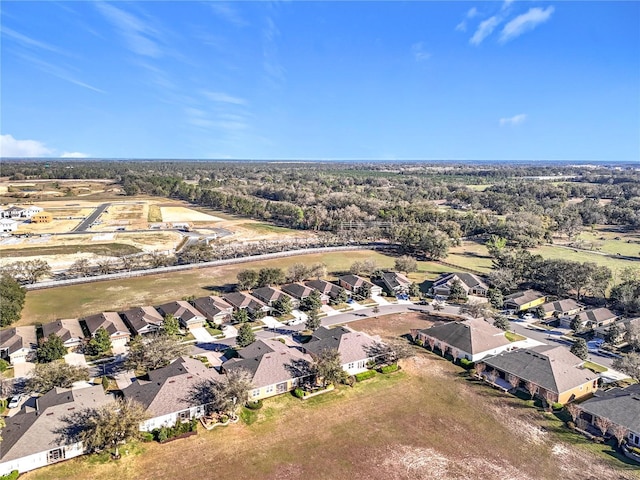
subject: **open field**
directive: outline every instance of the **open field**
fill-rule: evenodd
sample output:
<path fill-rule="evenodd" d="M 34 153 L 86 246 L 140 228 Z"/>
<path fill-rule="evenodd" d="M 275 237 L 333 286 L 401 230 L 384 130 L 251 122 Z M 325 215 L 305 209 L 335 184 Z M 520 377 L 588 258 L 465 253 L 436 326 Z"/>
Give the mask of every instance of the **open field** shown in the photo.
<path fill-rule="evenodd" d="M 176 206 L 177 207 L 167 207 L 163 206 L 160 207 L 162 219 L 165 222 L 217 222 L 222 220 L 221 218 L 194 210 L 188 208 Z"/>
<path fill-rule="evenodd" d="M 607 459 L 575 445 L 579 440 L 564 442 L 558 434 L 541 430 L 540 424 L 552 429 L 558 427 L 535 410 L 523 407 L 523 401 L 497 392 L 461 376 L 459 368 L 418 348 L 418 356 L 403 363 L 403 370 L 396 374 L 376 377 L 351 387 L 341 387 L 336 391 L 303 402 L 286 394 L 265 401 L 262 410 L 242 413 L 243 422 L 167 444 L 148 443 L 122 448 L 130 453 L 117 462 L 111 462 L 103 455 L 76 459 L 26 474 L 25 480 L 178 478 L 185 480 L 210 478 L 212 472 L 224 472 L 224 478 L 297 480 L 302 479 L 365 479 L 376 480 L 425 479 L 478 480 L 501 479 L 535 480 L 550 479 L 583 480 L 587 471 L 590 479 L 617 480 L 638 478 L 637 470 L 613 458 Z"/>
<path fill-rule="evenodd" d="M 591 231 L 584 231 L 578 237 L 579 240 L 584 242 L 584 248 L 591 249 L 605 253 L 636 257 L 640 260 L 640 232 L 620 232 L 601 226 Z"/>
<path fill-rule="evenodd" d="M 89 244 L 63 246 L 65 245 L 42 247 L 43 246 L 36 247 L 5 249 L 1 251 L 3 256 L 10 257 L 25 257 L 30 256 L 39 257 L 77 253 L 89 253 L 104 256 L 111 256 L 128 255 L 141 252 L 141 250 L 131 245 L 120 243 L 107 243 L 105 244 L 97 244 L 93 245 Z"/>
<path fill-rule="evenodd" d="M 628 267 L 637 269 L 640 268 L 640 257 L 637 261 L 605 256 L 594 253 L 557 246 L 548 246 L 546 245 L 532 250 L 532 253 L 536 253 L 541 255 L 545 258 L 570 260 L 582 262 L 593 262 L 601 266 L 609 267 L 614 273 Z"/>
<path fill-rule="evenodd" d="M 82 197 L 99 194 L 116 194 L 123 191 L 113 180 L 103 179 L 89 179 L 85 180 L 69 179 L 42 180 L 34 179 L 23 181 L 4 179 L 0 182 L 0 194 L 6 197 L 19 198 L 28 198 L 31 200 L 42 200 L 59 197 L 63 197 L 78 196 Z"/>

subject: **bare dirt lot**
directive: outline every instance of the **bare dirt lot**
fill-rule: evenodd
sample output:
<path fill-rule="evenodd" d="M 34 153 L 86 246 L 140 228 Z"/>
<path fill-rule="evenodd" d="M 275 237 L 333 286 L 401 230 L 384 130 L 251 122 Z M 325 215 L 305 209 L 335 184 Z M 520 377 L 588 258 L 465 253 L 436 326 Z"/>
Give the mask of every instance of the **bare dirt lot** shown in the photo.
<path fill-rule="evenodd" d="M 183 207 L 168 207 L 162 206 L 161 209 L 162 221 L 167 222 L 218 222 L 222 220 L 222 218 L 211 215 L 187 208 Z"/>

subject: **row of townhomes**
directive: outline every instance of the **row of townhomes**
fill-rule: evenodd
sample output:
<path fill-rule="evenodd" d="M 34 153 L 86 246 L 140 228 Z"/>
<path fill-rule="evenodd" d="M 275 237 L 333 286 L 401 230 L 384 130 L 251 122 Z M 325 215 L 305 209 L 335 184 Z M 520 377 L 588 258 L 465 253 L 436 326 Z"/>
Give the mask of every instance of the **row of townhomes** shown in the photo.
<path fill-rule="evenodd" d="M 217 325 L 230 321 L 234 311 L 245 309 L 251 314 L 258 312 L 270 313 L 275 301 L 287 297 L 295 308 L 315 291 L 319 291 L 322 304 L 328 304 L 332 298 L 337 298 L 344 289 L 348 295 L 356 294 L 363 286 L 367 286 L 372 295 L 380 295 L 382 288 L 356 275 L 347 275 L 339 278 L 337 284 L 320 279 L 284 285 L 278 288 L 272 287 L 264 287 L 255 289 L 250 292 L 233 292 L 220 296 L 209 296 L 197 298 L 190 302 L 182 300 L 169 302 L 161 305 L 136 307 L 120 312 L 104 312 L 79 319 L 63 319 L 42 325 L 42 332 L 44 339 L 53 333 L 61 338 L 66 348 L 77 348 L 93 336 L 100 328 L 104 328 L 109 334 L 115 353 L 122 353 L 132 335 L 143 335 L 159 331 L 162 327 L 165 316 L 171 315 L 179 321 L 182 327 L 189 330 L 204 326 L 207 322 Z M 13 364 L 27 361 L 37 348 L 36 326 L 25 326 L 7 329 L 0 331 L 0 357 L 9 361 Z M 390 272 L 384 278 L 391 284 L 390 291 L 400 291 L 398 285 L 408 286 L 410 282 L 402 274 Z"/>
<path fill-rule="evenodd" d="M 203 417 L 208 412 L 207 407 L 194 393 L 203 382 L 221 380 L 227 372 L 236 369 L 245 369 L 251 375 L 252 387 L 249 393 L 249 400 L 259 400 L 288 392 L 311 380 L 314 356 L 328 348 L 336 349 L 340 356 L 343 369 L 350 375 L 365 371 L 369 362 L 375 359 L 374 347 L 381 339 L 343 327 L 331 328 L 319 327 L 308 343 L 300 345 L 289 340 L 284 343 L 279 339 L 258 340 L 250 345 L 237 351 L 238 357 L 230 359 L 221 358 L 221 364 L 214 366 L 206 365 L 197 358 L 180 357 L 165 367 L 150 371 L 147 377 L 136 379 L 121 391 L 122 397 L 135 400 L 146 408 L 149 418 L 140 424 L 140 430 L 146 432 Z M 86 453 L 80 444 L 69 445 L 61 443 L 55 432 L 63 425 L 63 418 L 73 411 L 91 407 L 97 407 L 114 400 L 113 396 L 105 394 L 102 385 L 67 389 L 54 389 L 42 396 L 30 398 L 16 415 L 7 418 L 0 450 L 0 476 L 16 470 L 22 473 Z"/>

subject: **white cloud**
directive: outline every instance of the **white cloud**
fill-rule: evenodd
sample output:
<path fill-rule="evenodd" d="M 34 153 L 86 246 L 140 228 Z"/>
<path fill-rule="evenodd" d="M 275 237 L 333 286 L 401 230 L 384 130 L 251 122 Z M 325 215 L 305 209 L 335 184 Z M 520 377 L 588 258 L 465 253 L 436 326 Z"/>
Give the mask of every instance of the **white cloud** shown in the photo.
<path fill-rule="evenodd" d="M 480 23 L 476 31 L 470 40 L 470 43 L 474 45 L 479 45 L 484 39 L 490 35 L 497 26 L 501 23 L 501 19 L 498 18 L 498 16 L 493 16 Z"/>
<path fill-rule="evenodd" d="M 216 1 L 208 4 L 214 13 L 214 14 L 232 24 L 239 27 L 249 25 L 242 17 L 236 9 L 229 3 Z"/>
<path fill-rule="evenodd" d="M 42 60 L 33 56 L 24 54 L 26 55 L 18 55 L 23 60 L 29 62 L 42 71 L 81 87 L 103 94 L 107 92 L 103 90 L 78 79 L 68 70 L 70 69 L 64 67 L 59 64 L 53 64 Z"/>
<path fill-rule="evenodd" d="M 41 142 L 34 140 L 18 140 L 9 134 L 4 135 L 0 135 L 0 157 L 36 157 L 47 156 L 53 154 L 53 151 L 47 147 Z"/>
<path fill-rule="evenodd" d="M 432 54 L 425 50 L 424 43 L 422 42 L 418 42 L 413 44 L 411 48 L 412 53 L 414 57 L 417 62 L 422 62 L 427 60 L 431 58 Z"/>
<path fill-rule="evenodd" d="M 466 15 L 466 17 L 470 19 L 473 18 L 479 14 L 479 13 L 476 7 L 471 7 L 473 8 L 469 9 Z"/>
<path fill-rule="evenodd" d="M 467 28 L 466 21 L 463 20 L 463 21 L 456 25 L 455 30 L 458 31 L 465 32 Z"/>
<path fill-rule="evenodd" d="M 202 91 L 202 94 L 208 99 L 218 103 L 225 103 L 237 105 L 245 105 L 248 103 L 245 99 L 227 94 L 223 92 Z"/>
<path fill-rule="evenodd" d="M 96 2 L 95 4 L 101 14 L 117 28 L 127 44 L 128 48 L 135 53 L 144 56 L 156 58 L 163 55 L 156 41 L 159 32 L 147 22 L 125 11 L 103 2 Z M 149 38 L 154 36 L 155 39 Z"/>
<path fill-rule="evenodd" d="M 60 158 L 89 158 L 90 156 L 91 155 L 85 153 L 79 152 L 63 152 L 60 156 Z"/>
<path fill-rule="evenodd" d="M 524 123 L 527 118 L 527 115 L 523 113 L 524 114 L 519 114 L 515 115 L 512 117 L 508 117 L 500 118 L 499 122 L 500 126 L 511 125 L 515 126 Z"/>
<path fill-rule="evenodd" d="M 539 8 L 537 7 L 528 9 L 529 11 L 516 17 L 505 25 L 501 33 L 500 41 L 504 43 L 523 34 L 528 31 L 532 30 L 539 25 L 549 20 L 554 10 L 554 6 L 550 6 L 545 9 Z"/>
<path fill-rule="evenodd" d="M 34 47 L 38 49 L 46 50 L 51 52 L 65 55 L 69 55 L 62 50 L 47 43 L 37 40 L 15 31 L 5 26 L 2 29 L 2 34 L 16 41 L 22 45 L 28 47 Z"/>

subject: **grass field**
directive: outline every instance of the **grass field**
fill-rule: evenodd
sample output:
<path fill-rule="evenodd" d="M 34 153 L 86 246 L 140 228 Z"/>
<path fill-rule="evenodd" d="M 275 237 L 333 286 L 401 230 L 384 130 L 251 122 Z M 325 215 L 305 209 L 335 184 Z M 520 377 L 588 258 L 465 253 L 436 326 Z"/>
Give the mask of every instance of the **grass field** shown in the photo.
<path fill-rule="evenodd" d="M 36 256 L 57 255 L 81 253 L 90 253 L 98 255 L 110 256 L 127 255 L 141 252 L 140 249 L 132 245 L 121 243 L 110 243 L 106 244 L 101 244 L 87 245 L 83 244 L 54 246 L 32 247 L 5 249 L 0 250 L 0 254 L 4 257 L 19 257 Z"/>
<path fill-rule="evenodd" d="M 577 238 L 587 243 L 586 247 L 594 246 L 599 251 L 611 254 L 618 254 L 626 256 L 639 257 L 640 261 L 640 233 L 636 232 L 625 232 L 625 233 L 614 231 L 602 226 L 600 226 L 591 231 L 584 231 Z"/>
<path fill-rule="evenodd" d="M 593 262 L 601 266 L 605 266 L 610 268 L 615 272 L 628 267 L 637 269 L 640 268 L 640 258 L 636 261 L 606 256 L 580 250 L 551 245 L 549 246 L 545 245 L 535 249 L 531 253 L 536 253 L 541 255 L 545 258 L 570 260 L 582 262 Z"/>
<path fill-rule="evenodd" d="M 346 272 L 354 261 L 361 261 L 369 258 L 374 259 L 381 268 L 392 268 L 395 260 L 393 257 L 369 250 L 304 255 L 228 266 L 197 269 L 172 273 L 78 285 L 59 287 L 28 292 L 21 320 L 15 325 L 26 325 L 50 321 L 60 318 L 78 318 L 83 316 L 108 310 L 121 310 L 132 306 L 155 305 L 193 295 L 199 296 L 210 295 L 212 291 L 223 290 L 235 282 L 238 271 L 249 268 L 276 267 L 286 269 L 294 263 L 325 263 L 329 272 L 335 275 Z M 431 280 L 444 271 L 451 271 L 450 267 L 428 262 L 419 262 L 419 271 L 409 275 L 409 278 L 421 284 L 427 279 Z M 68 302 L 71 297 L 74 301 Z"/>
<path fill-rule="evenodd" d="M 261 410 L 242 414 L 244 422 L 163 445 L 152 443 L 133 445 L 120 449 L 125 454 L 119 462 L 111 462 L 106 455 L 84 457 L 35 471 L 23 477 L 30 480 L 75 479 L 110 480 L 114 478 L 125 479 L 179 478 L 183 480 L 211 478 L 212 472 L 224 472 L 225 478 L 278 480 L 405 479 L 508 479 L 529 480 L 549 479 L 584 480 L 585 475 L 602 480 L 638 479 L 637 470 L 613 457 L 583 448 L 579 439 L 540 430 L 538 424 L 551 429 L 560 428 L 559 423 L 529 408 L 523 408 L 524 403 L 461 376 L 459 368 L 418 348 L 416 357 L 403 363 L 401 373 L 380 375 L 370 380 L 304 401 L 285 395 L 266 400 Z"/>
<path fill-rule="evenodd" d="M 300 232 L 301 234 L 305 232 L 278 226 L 266 223 L 258 223 L 248 222 L 242 224 L 242 227 L 259 232 L 287 233 Z"/>
<path fill-rule="evenodd" d="M 162 214 L 159 206 L 155 204 L 150 204 L 149 206 L 148 215 L 148 219 L 147 217 L 148 222 L 162 222 Z"/>

